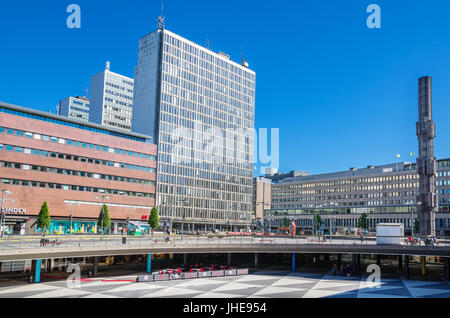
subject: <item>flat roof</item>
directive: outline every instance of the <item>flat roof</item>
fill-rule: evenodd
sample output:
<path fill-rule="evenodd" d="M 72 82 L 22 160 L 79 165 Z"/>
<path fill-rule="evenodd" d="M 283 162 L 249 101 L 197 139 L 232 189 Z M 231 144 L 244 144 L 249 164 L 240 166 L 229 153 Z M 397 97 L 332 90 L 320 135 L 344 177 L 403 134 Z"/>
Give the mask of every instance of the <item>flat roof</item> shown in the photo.
<path fill-rule="evenodd" d="M 168 33 L 174 37 L 178 37 L 189 43 L 193 46 L 197 47 L 197 48 L 207 52 L 215 57 L 220 59 L 225 62 L 233 64 L 237 67 L 252 74 L 256 76 L 256 72 L 248 67 L 243 65 L 242 64 L 231 59 L 230 55 L 227 54 L 221 51 L 217 52 L 216 52 L 209 48 L 203 46 L 176 33 L 165 28 L 163 29 L 158 29 L 145 35 L 141 38 L 141 40 L 146 37 L 157 32 L 163 32 Z M 224 54 L 228 56 L 228 58 L 223 55 Z"/>
<path fill-rule="evenodd" d="M 393 173 L 408 173 L 415 172 L 415 169 L 405 169 L 405 167 L 409 167 L 417 165 L 416 163 L 406 162 L 397 162 L 399 163 L 394 163 L 377 166 L 369 166 L 366 168 L 352 168 L 346 171 L 333 172 L 327 173 L 304 176 L 293 176 L 286 177 L 278 181 L 271 182 L 276 185 L 281 185 L 290 183 L 307 182 L 317 182 L 336 179 L 354 177 L 366 177 L 379 175 Z M 450 159 L 440 159 L 435 161 L 438 163 Z M 277 174 L 281 177 L 282 177 L 282 174 Z M 277 175 L 273 176 L 276 177 Z"/>
<path fill-rule="evenodd" d="M 147 141 L 152 139 L 152 137 L 147 135 L 142 134 L 119 129 L 111 127 L 107 127 L 102 125 L 70 118 L 65 116 L 53 114 L 53 113 L 41 111 L 11 104 L 0 101 L 0 108 L 5 108 L 14 111 L 16 111 L 32 115 L 39 116 L 76 125 L 88 127 L 93 129 L 97 132 L 101 133 L 101 131 L 107 132 L 111 132 L 110 135 L 118 137 L 126 138 L 127 136 L 136 139 L 140 139 L 143 141 Z M 52 123 L 60 124 L 56 122 Z M 74 128 L 78 128 L 75 125 Z M 38 120 L 40 118 L 35 118 Z"/>

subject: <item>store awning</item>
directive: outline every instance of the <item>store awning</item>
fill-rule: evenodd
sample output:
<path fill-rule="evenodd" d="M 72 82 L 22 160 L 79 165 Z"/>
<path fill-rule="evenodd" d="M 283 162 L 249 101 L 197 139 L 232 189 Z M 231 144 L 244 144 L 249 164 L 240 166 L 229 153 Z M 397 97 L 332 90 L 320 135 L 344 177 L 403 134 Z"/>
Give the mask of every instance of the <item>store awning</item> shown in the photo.
<path fill-rule="evenodd" d="M 26 216 L 18 216 L 6 215 L 5 222 L 6 225 L 14 225 L 20 223 L 26 223 L 30 218 Z"/>

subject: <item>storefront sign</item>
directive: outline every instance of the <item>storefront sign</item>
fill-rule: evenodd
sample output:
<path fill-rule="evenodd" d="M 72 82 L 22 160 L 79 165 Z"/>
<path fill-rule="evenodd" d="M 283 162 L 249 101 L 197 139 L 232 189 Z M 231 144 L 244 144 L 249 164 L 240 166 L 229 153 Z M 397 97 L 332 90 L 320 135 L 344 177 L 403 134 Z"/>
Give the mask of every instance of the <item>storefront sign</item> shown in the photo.
<path fill-rule="evenodd" d="M 26 214 L 26 209 L 22 208 L 4 208 L 3 210 L 2 208 L 2 213 L 11 214 Z"/>

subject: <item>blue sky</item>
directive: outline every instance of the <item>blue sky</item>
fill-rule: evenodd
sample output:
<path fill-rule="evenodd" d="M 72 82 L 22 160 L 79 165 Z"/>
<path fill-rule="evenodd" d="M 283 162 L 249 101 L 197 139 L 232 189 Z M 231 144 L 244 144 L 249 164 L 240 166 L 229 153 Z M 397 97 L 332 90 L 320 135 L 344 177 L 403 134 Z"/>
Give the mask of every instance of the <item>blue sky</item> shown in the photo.
<path fill-rule="evenodd" d="M 436 154 L 438 158 L 450 158 L 450 107 L 450 26 L 448 22 L 450 2 L 442 0 L 418 1 L 345 0 L 299 1 L 257 1 L 165 0 L 166 28 L 204 46 L 209 39 L 211 50 L 228 52 L 233 60 L 239 61 L 242 47 L 251 67 L 257 73 L 256 96 L 256 128 L 280 128 L 280 171 L 301 170 L 320 173 L 395 162 L 398 152 L 406 162 L 411 151 L 417 152 L 415 125 L 417 118 L 417 80 L 421 75 L 433 76 L 434 117 L 437 125 Z M 90 76 L 102 70 L 107 60 L 111 61 L 111 70 L 133 78 L 139 38 L 155 30 L 161 6 L 161 1 L 130 0 L 126 2 L 116 0 L 0 1 L 0 101 L 53 112 L 59 100 L 71 95 L 83 95 L 90 82 Z M 72 3 L 80 4 L 82 16 L 81 30 L 68 29 L 66 7 Z M 368 29 L 366 7 L 374 2 L 381 7 L 381 29 Z"/>

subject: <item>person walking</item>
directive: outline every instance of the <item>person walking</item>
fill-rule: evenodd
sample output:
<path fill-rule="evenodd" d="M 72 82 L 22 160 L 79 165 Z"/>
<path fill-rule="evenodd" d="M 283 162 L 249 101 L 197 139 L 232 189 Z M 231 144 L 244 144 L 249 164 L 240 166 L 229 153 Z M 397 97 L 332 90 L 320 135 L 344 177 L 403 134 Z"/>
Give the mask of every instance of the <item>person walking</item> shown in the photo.
<path fill-rule="evenodd" d="M 351 269 L 349 265 L 347 264 L 345 268 L 346 276 L 349 277 L 350 277 L 351 271 Z"/>
<path fill-rule="evenodd" d="M 335 263 L 332 268 L 332 272 L 334 276 L 336 276 L 337 270 L 337 266 Z"/>
<path fill-rule="evenodd" d="M 340 267 L 340 272 L 343 277 L 344 275 L 344 266 L 342 263 Z"/>
<path fill-rule="evenodd" d="M 44 247 L 46 242 L 45 233 L 40 241 L 40 246 L 42 247 L 43 245 Z"/>

